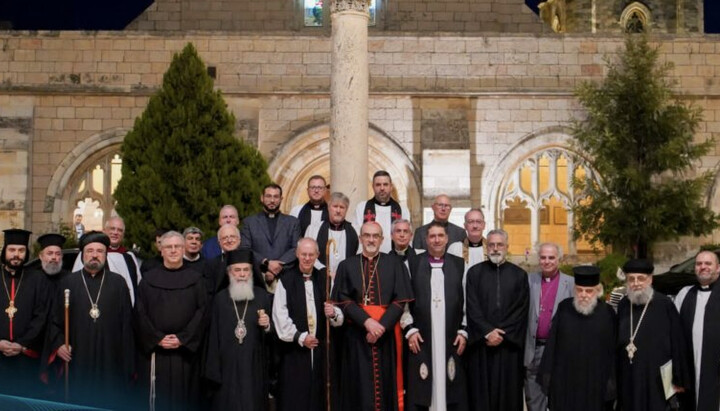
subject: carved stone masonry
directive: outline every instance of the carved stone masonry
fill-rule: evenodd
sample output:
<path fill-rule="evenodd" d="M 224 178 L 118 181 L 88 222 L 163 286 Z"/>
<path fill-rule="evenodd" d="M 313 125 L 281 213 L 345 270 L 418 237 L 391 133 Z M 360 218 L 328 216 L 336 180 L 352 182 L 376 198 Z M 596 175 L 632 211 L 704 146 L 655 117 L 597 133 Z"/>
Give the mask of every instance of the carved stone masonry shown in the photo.
<path fill-rule="evenodd" d="M 333 0 L 331 3 L 331 13 L 346 11 L 354 11 L 366 13 L 369 13 L 370 0 Z"/>

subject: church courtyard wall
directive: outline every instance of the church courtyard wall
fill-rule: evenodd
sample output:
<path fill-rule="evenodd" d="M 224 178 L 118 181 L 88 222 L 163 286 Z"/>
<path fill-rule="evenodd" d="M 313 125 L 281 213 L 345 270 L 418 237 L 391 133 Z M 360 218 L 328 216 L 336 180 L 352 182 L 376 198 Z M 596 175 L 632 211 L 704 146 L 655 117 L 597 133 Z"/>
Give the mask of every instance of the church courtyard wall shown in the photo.
<path fill-rule="evenodd" d="M 217 85 L 237 118 L 237 136 L 257 146 L 270 164 L 271 176 L 286 187 L 286 208 L 302 199 L 306 177 L 316 172 L 328 174 L 327 141 L 329 119 L 330 39 L 323 37 L 299 35 L 263 35 L 194 32 L 176 35 L 125 31 L 90 33 L 74 32 L 0 33 L 0 227 L 23 226 L 39 234 L 72 217 L 74 197 L 67 188 L 96 153 L 117 147 L 160 83 L 174 53 L 191 41 L 207 65 L 215 69 Z M 423 210 L 439 192 L 450 192 L 457 208 L 483 206 L 490 229 L 502 225 L 501 193 L 513 171 L 536 152 L 554 148 L 572 150 L 568 133 L 569 120 L 583 115 L 571 92 L 581 81 L 602 79 L 605 69 L 604 56 L 622 46 L 623 37 L 507 35 L 440 37 L 371 35 L 369 40 L 370 82 L 369 118 L 370 122 L 371 168 L 389 168 L 396 179 L 399 197 L 411 206 L 415 223 L 423 220 Z M 703 140 L 720 132 L 720 43 L 717 36 L 653 36 L 663 59 L 674 63 L 678 97 L 702 107 L 705 115 L 696 139 Z M 668 258 L 689 253 L 699 242 L 720 242 L 720 232 L 706 239 L 688 239 L 660 247 Z M 719 169 L 720 144 L 698 166 L 697 172 Z M 720 212 L 719 181 L 709 189 L 707 203 Z"/>

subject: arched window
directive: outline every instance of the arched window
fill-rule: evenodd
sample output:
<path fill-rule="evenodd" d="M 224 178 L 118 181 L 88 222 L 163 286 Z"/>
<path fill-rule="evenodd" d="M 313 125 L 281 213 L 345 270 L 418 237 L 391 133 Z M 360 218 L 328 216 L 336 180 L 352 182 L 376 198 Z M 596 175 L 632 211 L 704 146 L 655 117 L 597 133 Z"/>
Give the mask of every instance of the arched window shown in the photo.
<path fill-rule="evenodd" d="M 524 159 L 515 170 L 510 173 L 501 189 L 500 195 L 502 214 L 501 226 L 510 234 L 510 252 L 515 255 L 520 255 L 533 252 L 533 247 L 542 242 L 553 242 L 559 244 L 567 254 L 593 252 L 593 246 L 584 240 L 574 241 L 573 236 L 574 217 L 571 208 L 575 204 L 577 192 L 573 187 L 573 179 L 595 178 L 594 173 L 586 161 L 581 157 L 562 148 L 550 148 L 536 153 Z"/>
<path fill-rule="evenodd" d="M 634 2 L 625 8 L 621 15 L 620 24 L 625 33 L 643 33 L 649 31 L 650 27 L 650 18 L 651 14 L 649 9 L 643 4 L 638 2 Z"/>
<path fill-rule="evenodd" d="M 72 212 L 67 221 L 73 221 L 73 217 L 78 214 L 83 216 L 82 221 L 85 226 L 86 230 L 101 230 L 104 222 L 110 216 L 115 214 L 115 202 L 113 195 L 121 175 L 122 160 L 119 151 L 119 146 L 113 146 L 99 152 L 87 159 L 73 176 L 68 185 L 69 194 L 68 199 L 71 205 L 68 209 Z"/>

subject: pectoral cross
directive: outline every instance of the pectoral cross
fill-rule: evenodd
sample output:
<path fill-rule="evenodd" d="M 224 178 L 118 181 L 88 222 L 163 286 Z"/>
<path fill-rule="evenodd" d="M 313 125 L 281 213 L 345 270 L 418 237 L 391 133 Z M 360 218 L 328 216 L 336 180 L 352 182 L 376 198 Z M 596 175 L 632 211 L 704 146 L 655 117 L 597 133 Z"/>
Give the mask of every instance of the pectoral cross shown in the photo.
<path fill-rule="evenodd" d="M 5 309 L 5 311 L 10 319 L 12 320 L 15 314 L 18 310 L 17 309 L 14 305 L 14 300 L 10 300 L 9 302 L 9 306 Z"/>
<path fill-rule="evenodd" d="M 369 295 L 365 295 L 364 300 L 364 305 L 369 305 L 370 303 L 370 299 Z"/>
<path fill-rule="evenodd" d="M 632 365 L 632 362 L 634 355 L 637 350 L 637 348 L 632 341 L 625 347 L 625 348 L 627 352 L 630 364 L 631 363 Z"/>
<path fill-rule="evenodd" d="M 435 308 L 439 308 L 439 304 L 443 302 L 443 299 L 439 296 L 435 296 L 432 300 L 433 303 L 435 303 Z"/>

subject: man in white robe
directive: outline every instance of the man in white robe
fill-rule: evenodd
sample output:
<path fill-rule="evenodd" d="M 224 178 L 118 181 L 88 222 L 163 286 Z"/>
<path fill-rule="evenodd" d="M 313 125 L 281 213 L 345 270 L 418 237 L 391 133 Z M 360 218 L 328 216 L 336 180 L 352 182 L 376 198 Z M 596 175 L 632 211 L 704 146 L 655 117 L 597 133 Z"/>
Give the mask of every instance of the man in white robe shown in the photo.
<path fill-rule="evenodd" d="M 465 213 L 464 224 L 467 236 L 463 241 L 455 242 L 448 246 L 448 253 L 461 257 L 465 260 L 465 272 L 474 265 L 484 261 L 486 252 L 484 248 L 485 240 L 483 236 L 483 232 L 485 228 L 485 220 L 483 212 L 479 208 L 474 208 Z"/>
<path fill-rule="evenodd" d="M 467 334 L 465 330 L 464 297 L 463 285 L 464 263 L 462 259 L 445 252 L 448 240 L 446 227 L 435 221 L 428 227 L 426 239 L 428 251 L 409 259 L 409 264 L 412 275 L 411 282 L 416 299 L 410 303 L 410 324 L 404 324 L 404 332 L 409 348 L 408 367 L 407 406 L 409 410 L 466 410 L 468 405 L 467 400 L 466 381 L 462 356 L 466 346 Z"/>

